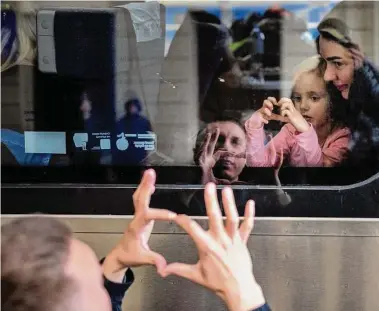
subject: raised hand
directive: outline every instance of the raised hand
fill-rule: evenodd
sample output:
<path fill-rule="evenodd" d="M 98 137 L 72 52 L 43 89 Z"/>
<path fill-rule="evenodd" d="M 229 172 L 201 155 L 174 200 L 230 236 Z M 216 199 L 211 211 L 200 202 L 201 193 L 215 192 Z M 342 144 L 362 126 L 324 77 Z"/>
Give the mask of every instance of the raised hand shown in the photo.
<path fill-rule="evenodd" d="M 221 212 L 218 203 L 215 184 L 209 182 L 205 189 L 205 201 L 209 223 L 209 230 L 205 231 L 194 221 L 185 215 L 176 216 L 175 222 L 189 234 L 194 241 L 199 253 L 199 261 L 194 265 L 179 263 L 169 264 L 162 272 L 163 278 L 171 274 L 183 277 L 201 285 L 213 291 L 224 300 L 230 311 L 248 311 L 264 305 L 265 301 L 260 287 L 257 283 L 253 274 L 251 257 L 246 244 L 254 224 L 255 207 L 253 200 L 247 203 L 245 211 L 245 219 L 239 229 L 239 219 L 232 190 L 228 187 L 223 189 L 222 198 L 226 216 L 226 225 L 224 226 Z"/>
<path fill-rule="evenodd" d="M 295 107 L 291 99 L 287 98 L 283 98 L 278 102 L 278 106 L 280 106 L 281 112 L 281 116 L 284 117 L 288 118 L 289 122 L 293 125 L 298 132 L 302 133 L 308 131 L 310 127 L 309 123 L 307 122 L 301 114 Z"/>
<path fill-rule="evenodd" d="M 215 151 L 216 145 L 219 138 L 220 130 L 216 129 L 212 132 L 208 132 L 206 135 L 205 140 L 201 148 L 201 154 L 199 160 L 199 164 L 202 169 L 202 175 L 203 173 L 202 180 L 203 184 L 207 184 L 208 182 L 219 183 L 221 180 L 216 179 L 213 173 L 213 169 L 215 165 L 222 155 L 226 153 L 226 151 Z M 223 184 L 227 183 L 226 179 L 221 181 Z"/>
<path fill-rule="evenodd" d="M 166 267 L 166 261 L 163 256 L 155 252 L 150 249 L 148 243 L 154 224 L 154 220 L 173 220 L 177 215 L 171 211 L 160 209 L 154 209 L 149 207 L 151 195 L 154 193 L 156 176 L 155 171 L 150 169 L 145 172 L 141 182 L 133 196 L 133 200 L 135 211 L 134 217 L 125 231 L 120 241 L 117 245 L 106 258 L 103 264 L 103 272 L 107 279 L 116 282 L 120 282 L 125 274 L 125 270 L 129 267 L 136 267 L 144 265 L 156 265 L 158 272 L 161 271 Z"/>

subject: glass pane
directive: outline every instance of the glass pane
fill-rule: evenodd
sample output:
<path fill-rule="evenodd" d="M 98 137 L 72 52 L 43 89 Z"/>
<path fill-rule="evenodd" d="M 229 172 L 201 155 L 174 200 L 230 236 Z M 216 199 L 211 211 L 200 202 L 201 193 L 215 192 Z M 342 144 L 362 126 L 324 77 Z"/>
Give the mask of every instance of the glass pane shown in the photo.
<path fill-rule="evenodd" d="M 177 189 L 200 189 L 207 182 L 249 189 L 275 189 L 283 192 L 280 187 L 324 189 L 330 187 L 354 187 L 378 174 L 379 165 L 379 48 L 377 23 L 370 22 L 378 18 L 378 5 L 373 1 L 328 1 L 264 2 L 213 1 L 109 2 L 29 2 L 2 3 L 2 107 L 2 180 L 9 185 L 24 183 L 116 185 L 135 187 L 146 167 L 154 167 L 158 176 L 157 183 Z M 275 205 L 282 199 L 291 205 L 293 200 L 275 195 Z"/>

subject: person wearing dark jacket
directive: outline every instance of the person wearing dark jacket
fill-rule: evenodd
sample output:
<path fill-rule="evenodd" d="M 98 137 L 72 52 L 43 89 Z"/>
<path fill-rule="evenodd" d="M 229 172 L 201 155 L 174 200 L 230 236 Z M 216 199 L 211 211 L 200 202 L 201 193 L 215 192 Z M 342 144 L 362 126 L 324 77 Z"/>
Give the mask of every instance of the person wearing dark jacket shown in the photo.
<path fill-rule="evenodd" d="M 334 119 L 348 126 L 351 130 L 352 134 L 352 138 L 349 149 L 350 153 L 346 164 L 361 167 L 368 169 L 374 173 L 378 172 L 379 166 L 379 69 L 366 58 L 365 58 L 359 46 L 352 41 L 350 31 L 346 24 L 341 20 L 334 18 L 329 18 L 324 20 L 319 24 L 318 30 L 320 34 L 316 41 L 318 52 L 327 62 L 327 68 L 324 76 L 325 80 L 329 82 L 329 92 L 331 96 L 332 108 L 331 114 Z"/>
<path fill-rule="evenodd" d="M 147 134 L 152 131 L 152 128 L 149 120 L 141 115 L 142 106 L 139 100 L 135 98 L 128 100 L 125 104 L 125 116 L 117 122 L 116 127 L 117 132 L 115 136 L 116 140 L 116 147 L 113 151 L 113 164 L 120 165 L 143 165 L 148 153 L 145 147 L 140 148 L 137 144 L 141 141 L 145 141 L 146 139 L 142 140 L 138 138 L 138 134 Z M 135 137 L 129 136 L 131 135 L 135 135 Z"/>
<path fill-rule="evenodd" d="M 209 219 L 209 230 L 205 231 L 193 220 L 185 215 L 179 215 L 167 210 L 149 208 L 150 199 L 155 189 L 155 171 L 149 170 L 144 173 L 142 181 L 133 195 L 135 214 L 125 231 L 120 241 L 102 261 L 100 266 L 94 253 L 86 244 L 74 238 L 69 228 L 62 223 L 49 217 L 39 216 L 21 218 L 2 226 L 1 231 L 2 254 L 1 259 L 1 284 L 2 290 L 1 311 L 71 311 L 75 310 L 88 311 L 121 311 L 121 304 L 126 292 L 135 279 L 131 268 L 147 265 L 155 266 L 159 275 L 164 278 L 170 275 L 175 275 L 188 279 L 213 291 L 224 301 L 230 311 L 269 311 L 261 288 L 256 281 L 253 273 L 251 257 L 247 247 L 247 242 L 254 224 L 255 205 L 253 201 L 249 201 L 246 206 L 245 217 L 240 227 L 237 213 L 231 188 L 225 188 L 222 195 L 227 216 L 225 228 L 217 200 L 215 184 L 209 183 L 205 189 L 205 197 L 207 212 Z M 199 261 L 194 265 L 175 263 L 168 264 L 163 256 L 151 250 L 148 244 L 155 220 L 165 221 L 173 221 L 187 232 L 194 241 L 199 253 Z"/>

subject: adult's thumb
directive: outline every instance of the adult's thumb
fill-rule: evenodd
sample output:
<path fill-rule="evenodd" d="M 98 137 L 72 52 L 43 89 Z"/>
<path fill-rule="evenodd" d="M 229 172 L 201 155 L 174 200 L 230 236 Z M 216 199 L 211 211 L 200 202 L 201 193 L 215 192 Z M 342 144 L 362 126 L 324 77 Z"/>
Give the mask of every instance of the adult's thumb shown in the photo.
<path fill-rule="evenodd" d="M 196 272 L 196 266 L 194 265 L 185 264 L 181 263 L 170 263 L 162 272 L 162 277 L 165 277 L 169 275 L 175 275 L 192 281 L 196 283 L 200 283 L 200 281 Z"/>
<path fill-rule="evenodd" d="M 167 264 L 166 259 L 161 255 L 155 252 L 151 251 L 149 255 L 149 260 L 151 264 L 155 265 L 159 274 L 166 268 Z"/>

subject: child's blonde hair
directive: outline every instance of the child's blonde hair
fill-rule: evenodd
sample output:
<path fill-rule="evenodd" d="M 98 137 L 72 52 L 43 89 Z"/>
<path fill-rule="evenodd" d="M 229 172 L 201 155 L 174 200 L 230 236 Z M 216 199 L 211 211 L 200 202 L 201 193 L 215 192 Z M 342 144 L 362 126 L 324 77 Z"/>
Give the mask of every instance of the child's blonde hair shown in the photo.
<path fill-rule="evenodd" d="M 317 55 L 318 56 L 313 56 L 306 59 L 299 64 L 294 68 L 293 81 L 293 85 L 295 85 L 300 76 L 304 73 L 314 72 L 315 73 L 321 78 L 323 78 L 325 72 L 326 66 L 324 59 Z"/>

